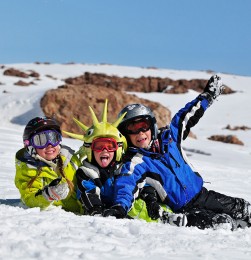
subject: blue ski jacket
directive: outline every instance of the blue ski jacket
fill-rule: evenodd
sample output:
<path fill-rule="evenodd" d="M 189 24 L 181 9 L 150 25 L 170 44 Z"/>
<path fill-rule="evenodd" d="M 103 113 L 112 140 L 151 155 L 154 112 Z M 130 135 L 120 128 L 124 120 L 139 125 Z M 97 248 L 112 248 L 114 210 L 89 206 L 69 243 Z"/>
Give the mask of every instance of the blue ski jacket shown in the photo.
<path fill-rule="evenodd" d="M 155 188 L 163 203 L 167 204 L 173 211 L 178 211 L 188 203 L 201 191 L 203 184 L 203 179 L 189 163 L 185 154 L 181 146 L 181 142 L 186 139 L 190 131 L 190 128 L 197 124 L 199 120 L 203 115 L 209 104 L 208 100 L 204 97 L 200 95 L 192 101 L 186 104 L 186 106 L 178 111 L 171 121 L 170 125 L 158 134 L 158 138 L 160 149 L 160 153 L 151 152 L 145 149 L 140 148 L 130 147 L 125 157 L 124 163 L 119 174 L 115 180 L 114 189 L 114 205 L 121 205 L 127 211 L 129 211 L 134 201 L 139 195 L 140 190 L 143 186 L 148 184 Z"/>

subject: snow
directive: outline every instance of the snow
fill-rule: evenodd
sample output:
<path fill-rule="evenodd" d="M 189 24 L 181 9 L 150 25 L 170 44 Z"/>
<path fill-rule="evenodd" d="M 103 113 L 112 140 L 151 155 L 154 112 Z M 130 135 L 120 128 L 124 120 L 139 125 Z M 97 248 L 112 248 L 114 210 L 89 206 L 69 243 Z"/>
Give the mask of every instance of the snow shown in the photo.
<path fill-rule="evenodd" d="M 59 208 L 42 212 L 37 208 L 24 208 L 19 202 L 19 193 L 14 184 L 15 169 L 14 160 L 16 151 L 22 147 L 22 133 L 25 125 L 31 118 L 42 114 L 39 102 L 45 91 L 63 84 L 65 78 L 78 76 L 85 72 L 97 72 L 112 75 L 133 77 L 148 76 L 169 77 L 173 79 L 190 79 L 197 78 L 208 79 L 212 74 L 201 71 L 180 71 L 107 65 L 73 64 L 7 64 L 0 68 L 0 113 L 1 117 L 0 134 L 0 163 L 1 167 L 0 180 L 0 244 L 1 248 L 0 259 L 110 259 L 245 259 L 251 259 L 251 228 L 241 229 L 233 232 L 223 228 L 215 230 L 200 230 L 194 227 L 188 228 L 184 227 L 180 228 L 162 224 L 146 223 L 140 220 L 117 220 L 113 217 L 105 218 L 99 217 L 81 216 L 66 212 Z M 251 84 L 251 77 L 225 74 L 219 74 L 225 84 L 238 93 L 230 95 L 223 95 L 210 107 L 196 127 L 192 130 L 198 139 L 189 138 L 183 144 L 194 167 L 198 169 L 204 178 L 206 187 L 232 196 L 241 197 L 251 202 L 251 130 L 243 131 L 231 131 L 224 129 L 228 124 L 232 126 L 246 126 L 251 127 L 250 110 Z M 187 94 L 177 95 L 154 93 L 134 93 L 140 97 L 159 102 L 169 108 L 173 114 L 187 102 L 194 98 L 198 93 L 190 90 Z M 37 84 L 26 87 L 14 86 L 19 78 L 2 75 L 4 70 L 12 67 L 27 72 L 32 69 L 40 74 L 40 80 L 23 79 L 27 82 L 33 81 Z M 210 141 L 208 137 L 215 134 L 234 134 L 246 145 L 242 146 Z M 76 150 L 81 145 L 81 141 L 64 138 L 63 142 Z"/>

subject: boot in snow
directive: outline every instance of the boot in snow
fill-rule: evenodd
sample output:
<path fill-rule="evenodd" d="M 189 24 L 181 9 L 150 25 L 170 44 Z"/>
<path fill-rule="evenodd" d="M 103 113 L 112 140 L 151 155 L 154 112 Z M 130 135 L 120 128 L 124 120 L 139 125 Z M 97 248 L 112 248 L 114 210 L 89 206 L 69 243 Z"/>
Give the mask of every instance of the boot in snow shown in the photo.
<path fill-rule="evenodd" d="M 235 220 L 228 215 L 223 213 L 216 213 L 212 211 L 203 209 L 194 209 L 186 213 L 188 222 L 187 226 L 194 226 L 199 228 L 200 229 L 205 229 L 210 228 L 217 229 L 221 228 L 228 229 L 232 230 L 232 231 L 237 229 L 237 224 Z"/>

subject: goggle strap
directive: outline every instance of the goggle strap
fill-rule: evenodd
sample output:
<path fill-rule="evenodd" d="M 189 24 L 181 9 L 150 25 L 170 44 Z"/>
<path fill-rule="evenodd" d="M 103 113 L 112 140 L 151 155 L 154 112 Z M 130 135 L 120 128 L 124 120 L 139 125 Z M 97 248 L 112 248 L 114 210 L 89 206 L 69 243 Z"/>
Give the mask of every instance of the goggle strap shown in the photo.
<path fill-rule="evenodd" d="M 88 143 L 84 142 L 83 145 L 84 147 L 89 148 L 91 147 L 92 143 Z"/>

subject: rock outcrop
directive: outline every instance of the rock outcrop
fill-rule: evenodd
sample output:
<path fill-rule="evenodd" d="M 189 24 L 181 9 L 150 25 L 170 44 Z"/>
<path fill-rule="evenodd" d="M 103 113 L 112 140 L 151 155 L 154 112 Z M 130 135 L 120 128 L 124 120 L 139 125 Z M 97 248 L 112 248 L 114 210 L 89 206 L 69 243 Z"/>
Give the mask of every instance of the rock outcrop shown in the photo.
<path fill-rule="evenodd" d="M 89 73 L 87 72 L 82 75 L 77 77 L 64 79 L 66 84 L 76 85 L 91 84 L 93 85 L 107 87 L 111 89 L 118 90 L 130 91 L 139 92 L 159 92 L 176 94 L 185 93 L 190 89 L 200 92 L 202 92 L 205 86 L 206 86 L 207 80 L 198 79 L 188 80 L 181 79 L 179 80 L 173 80 L 169 78 L 151 77 L 145 77 L 135 78 L 125 77 L 109 76 L 105 74 L 97 73 Z M 230 94 L 235 92 L 226 86 L 223 94 Z"/>
<path fill-rule="evenodd" d="M 13 68 L 9 68 L 4 71 L 3 75 L 8 76 L 18 77 L 25 78 L 33 77 L 35 78 L 39 78 L 40 74 L 34 71 L 24 72 Z"/>
<path fill-rule="evenodd" d="M 106 87 L 103 87 L 90 84 L 84 84 L 80 85 L 65 85 L 61 86 L 57 89 L 54 89 L 47 91 L 41 100 L 41 107 L 45 115 L 50 116 L 54 116 L 60 123 L 63 130 L 83 134 L 72 118 L 74 117 L 86 125 L 91 126 L 92 122 L 90 112 L 88 106 L 92 107 L 96 115 L 100 117 L 102 112 L 105 99 L 108 99 L 108 121 L 113 123 L 116 119 L 118 114 L 123 107 L 131 103 L 141 103 L 147 105 L 154 111 L 159 127 L 164 126 L 170 122 L 171 115 L 170 111 L 159 103 L 153 102 L 147 100 L 141 99 L 134 95 L 130 95 L 123 91 L 111 89 Z"/>
<path fill-rule="evenodd" d="M 229 125 L 227 125 L 226 128 L 223 129 L 225 129 L 233 131 L 241 130 L 246 131 L 247 130 L 251 130 L 251 127 L 246 126 L 242 125 L 244 126 L 236 126 L 232 127 Z"/>
<path fill-rule="evenodd" d="M 235 135 L 214 135 L 208 138 L 210 140 L 222 142 L 227 143 L 235 144 L 240 145 L 244 145 L 244 143 L 238 139 Z"/>
<path fill-rule="evenodd" d="M 160 127 L 164 126 L 170 122 L 171 114 L 169 110 L 158 103 L 138 98 L 137 96 L 128 94 L 126 92 L 160 92 L 177 94 L 186 92 L 190 89 L 197 91 L 201 94 L 208 80 L 197 79 L 191 80 L 173 80 L 168 78 L 150 77 L 131 78 L 125 77 L 109 76 L 105 74 L 95 73 L 89 73 L 87 72 L 82 75 L 77 77 L 64 79 L 66 84 L 55 89 L 47 91 L 41 101 L 41 107 L 46 116 L 54 116 L 60 122 L 62 129 L 68 131 L 76 133 L 81 133 L 81 131 L 71 118 L 75 117 L 89 127 L 92 123 L 88 105 L 93 108 L 97 116 L 101 115 L 105 99 L 109 99 L 108 110 L 108 120 L 111 122 L 115 121 L 118 114 L 125 105 L 135 103 L 142 103 L 150 107 L 155 113 L 158 125 Z M 213 136 L 208 139 L 219 141 L 242 144 L 233 137 L 219 137 Z M 223 94 L 230 94 L 235 92 L 226 86 Z M 197 138 L 194 134 L 190 133 L 190 137 Z"/>

